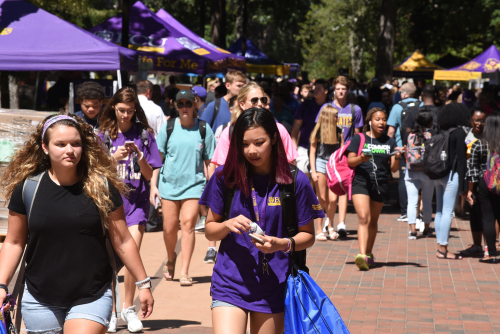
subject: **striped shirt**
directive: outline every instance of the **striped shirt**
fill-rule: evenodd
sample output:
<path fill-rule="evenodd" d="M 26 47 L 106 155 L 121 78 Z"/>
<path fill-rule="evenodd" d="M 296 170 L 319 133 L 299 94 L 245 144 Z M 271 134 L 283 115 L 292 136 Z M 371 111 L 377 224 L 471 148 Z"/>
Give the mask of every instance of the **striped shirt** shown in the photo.
<path fill-rule="evenodd" d="M 481 177 L 483 177 L 486 170 L 487 157 L 488 153 L 488 144 L 486 141 L 478 140 L 472 144 L 470 155 L 467 161 L 467 171 L 466 175 L 469 182 L 474 183 L 478 183 Z"/>

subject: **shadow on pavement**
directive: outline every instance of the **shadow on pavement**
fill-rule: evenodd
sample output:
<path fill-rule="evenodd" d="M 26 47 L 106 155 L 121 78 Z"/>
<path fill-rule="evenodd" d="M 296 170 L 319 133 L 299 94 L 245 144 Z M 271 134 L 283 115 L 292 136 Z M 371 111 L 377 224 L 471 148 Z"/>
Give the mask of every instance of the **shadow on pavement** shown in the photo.
<path fill-rule="evenodd" d="M 381 262 L 377 262 L 374 268 L 371 269 L 373 269 L 387 267 L 394 267 L 407 266 L 411 266 L 421 268 L 427 267 L 418 263 L 408 262 L 389 262 L 385 263 Z M 355 262 L 346 262 L 346 264 L 350 264 L 355 265 Z"/>
<path fill-rule="evenodd" d="M 200 284 L 207 283 L 211 283 L 211 280 L 212 276 L 201 276 L 199 277 L 191 277 L 193 281 L 193 284 Z M 179 282 L 179 279 L 175 279 L 172 281 L 176 282 Z"/>
<path fill-rule="evenodd" d="M 169 328 L 179 328 L 184 326 L 193 325 L 201 325 L 201 322 L 195 321 L 186 320 L 170 319 L 167 319 L 163 320 L 142 320 L 142 321 L 144 328 L 149 328 L 152 330 L 164 329 Z"/>

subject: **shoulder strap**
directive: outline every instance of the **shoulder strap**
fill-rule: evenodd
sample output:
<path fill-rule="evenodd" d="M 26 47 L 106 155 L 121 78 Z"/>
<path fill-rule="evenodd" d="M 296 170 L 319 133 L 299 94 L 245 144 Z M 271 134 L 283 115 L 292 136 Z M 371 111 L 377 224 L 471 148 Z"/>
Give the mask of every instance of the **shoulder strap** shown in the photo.
<path fill-rule="evenodd" d="M 217 116 L 218 115 L 221 103 L 221 98 L 219 98 L 215 100 L 214 107 L 214 112 L 211 124 L 210 124 L 212 128 Z"/>
<path fill-rule="evenodd" d="M 227 128 L 229 124 L 228 123 L 224 123 L 226 124 L 223 124 L 222 130 L 225 130 L 226 126 Z"/>
<path fill-rule="evenodd" d="M 106 148 L 106 149 L 110 150 L 112 146 L 112 141 L 108 130 L 106 130 L 103 137 L 103 141 Z"/>
<path fill-rule="evenodd" d="M 230 218 L 230 213 L 235 193 L 235 190 L 234 186 L 232 189 L 226 186 L 224 194 L 224 220 L 229 220 Z"/>
<path fill-rule="evenodd" d="M 231 124 L 229 130 L 229 139 L 231 139 L 234 128 L 234 124 Z"/>
<path fill-rule="evenodd" d="M 202 140 L 202 160 L 205 149 L 205 145 L 206 129 L 206 121 L 200 120 L 198 120 L 198 126 L 199 130 Z"/>
<path fill-rule="evenodd" d="M 351 139 L 354 135 L 355 125 L 355 105 L 351 103 L 350 105 L 351 109 L 351 114 L 352 118 L 351 123 Z"/>
<path fill-rule="evenodd" d="M 407 107 L 408 102 L 407 104 L 407 102 L 399 101 L 398 104 L 402 106 L 402 107 L 404 111 Z"/>
<path fill-rule="evenodd" d="M 165 150 L 165 156 L 167 152 L 168 141 L 174 129 L 175 125 L 176 118 L 170 118 L 167 122 L 166 135 Z"/>
<path fill-rule="evenodd" d="M 143 123 L 138 122 L 137 125 L 138 126 L 140 130 L 140 134 L 141 140 L 145 148 L 146 147 L 148 146 L 148 132 L 147 127 L 142 124 Z"/>
<path fill-rule="evenodd" d="M 25 180 L 22 191 L 22 196 L 24 204 L 26 208 L 26 213 L 29 227 L 29 221 L 31 209 L 40 183 L 41 179 L 45 173 L 45 171 L 36 175 L 32 175 Z"/>

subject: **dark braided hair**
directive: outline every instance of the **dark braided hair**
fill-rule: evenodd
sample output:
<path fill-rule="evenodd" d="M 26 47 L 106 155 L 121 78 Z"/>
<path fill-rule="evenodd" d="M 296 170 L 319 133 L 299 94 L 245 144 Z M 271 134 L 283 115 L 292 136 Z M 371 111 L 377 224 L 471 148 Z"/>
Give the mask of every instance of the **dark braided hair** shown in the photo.
<path fill-rule="evenodd" d="M 425 137 L 424 135 L 425 129 L 429 129 L 431 125 L 433 120 L 433 115 L 432 111 L 423 110 L 418 113 L 416 118 L 415 121 L 416 125 L 412 131 L 415 134 L 416 138 L 415 144 L 421 144 L 425 141 Z"/>

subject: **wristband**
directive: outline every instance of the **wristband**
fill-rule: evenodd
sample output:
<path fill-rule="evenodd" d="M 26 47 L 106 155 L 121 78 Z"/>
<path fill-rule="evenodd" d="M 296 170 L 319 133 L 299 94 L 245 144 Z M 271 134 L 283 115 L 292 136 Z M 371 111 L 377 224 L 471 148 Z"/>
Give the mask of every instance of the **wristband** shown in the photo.
<path fill-rule="evenodd" d="M 140 158 L 137 160 L 140 161 L 144 158 L 144 156 L 143 152 L 139 151 L 140 155 Z"/>
<path fill-rule="evenodd" d="M 141 281 L 139 281 L 135 283 L 138 289 L 142 289 L 151 288 L 151 279 L 152 278 L 148 277 L 147 278 Z"/>
<path fill-rule="evenodd" d="M 289 238 L 287 240 L 288 244 L 287 247 L 284 252 L 288 254 L 290 252 L 291 248 L 291 242 Z"/>
<path fill-rule="evenodd" d="M 3 284 L 0 284 L 0 288 L 5 290 L 7 295 L 9 294 L 9 291 L 7 285 Z"/>

